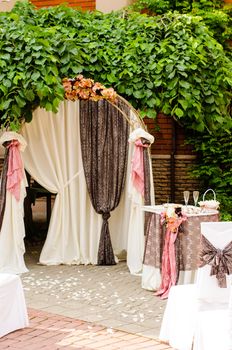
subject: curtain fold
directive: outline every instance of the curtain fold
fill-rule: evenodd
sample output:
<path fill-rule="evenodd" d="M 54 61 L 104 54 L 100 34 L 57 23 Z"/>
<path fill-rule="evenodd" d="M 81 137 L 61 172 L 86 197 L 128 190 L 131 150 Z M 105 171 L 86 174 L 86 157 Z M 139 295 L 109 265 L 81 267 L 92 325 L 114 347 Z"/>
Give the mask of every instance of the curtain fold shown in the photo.
<path fill-rule="evenodd" d="M 80 101 L 80 132 L 82 155 L 83 164 L 87 186 L 92 205 L 97 213 L 102 215 L 103 220 L 100 238 L 98 254 L 98 265 L 110 265 L 115 264 L 114 254 L 111 242 L 108 221 L 111 212 L 118 206 L 124 187 L 126 175 L 128 152 L 128 143 L 129 127 L 128 123 L 119 111 L 107 101 L 102 100 L 97 102 L 89 101 Z M 120 101 L 119 106 L 128 116 L 130 108 Z"/>
<path fill-rule="evenodd" d="M 23 168 L 20 169 L 20 178 L 16 176 L 17 180 L 17 195 L 13 192 L 7 189 L 9 177 L 9 168 L 9 156 L 10 152 L 9 148 L 13 145 L 17 147 L 17 157 L 20 163 L 20 167 L 23 166 L 20 153 L 23 152 L 26 146 L 26 142 L 21 135 L 14 132 L 4 132 L 0 139 L 0 143 L 6 147 L 3 170 L 1 180 L 1 221 L 0 244 L 0 273 L 11 273 L 15 274 L 27 272 L 28 271 L 24 261 L 25 246 L 24 243 L 25 231 L 23 218 L 24 214 L 23 202 L 26 195 L 26 189 L 27 183 L 25 173 Z M 15 181 L 15 175 L 13 172 L 14 179 Z M 17 161 L 14 165 L 18 165 Z"/>
<path fill-rule="evenodd" d="M 144 205 L 151 205 L 151 193 L 150 176 L 150 161 L 149 150 L 148 148 L 144 148 L 143 151 L 144 173 Z"/>
<path fill-rule="evenodd" d="M 89 209 L 85 204 L 85 188 L 82 177 L 80 176 L 83 171 L 80 153 L 79 136 L 79 103 L 67 102 L 63 102 L 60 106 L 59 111 L 56 115 L 39 108 L 34 113 L 33 120 L 30 124 L 25 124 L 22 133 L 25 138 L 28 142 L 28 147 L 23 155 L 25 167 L 34 179 L 45 188 L 52 193 L 56 194 L 48 231 L 46 240 L 40 256 L 40 262 L 47 265 L 54 264 L 78 264 L 83 262 L 89 263 L 88 256 L 88 252 L 83 246 L 81 250 L 82 241 L 79 238 L 79 234 L 83 229 L 79 229 L 79 217 L 84 216 L 84 211 Z M 82 188 L 83 190 L 82 202 L 78 200 L 82 194 Z M 88 226 L 84 228 L 88 230 Z"/>
<path fill-rule="evenodd" d="M 4 161 L 2 170 L 1 174 L 1 178 L 0 197 L 0 231 L 1 231 L 4 214 L 5 210 L 6 202 L 6 196 L 7 178 L 8 167 L 9 153 L 9 147 L 8 149 L 6 146 L 10 142 L 6 142 L 3 146 L 6 147 L 6 148 L 5 149 Z"/>
<path fill-rule="evenodd" d="M 151 205 L 151 186 L 150 181 L 151 177 L 150 170 L 150 162 L 149 149 L 144 147 L 143 152 L 144 172 L 144 205 Z M 146 234 L 149 220 L 151 213 L 147 212 L 145 212 L 144 215 L 144 234 Z"/>

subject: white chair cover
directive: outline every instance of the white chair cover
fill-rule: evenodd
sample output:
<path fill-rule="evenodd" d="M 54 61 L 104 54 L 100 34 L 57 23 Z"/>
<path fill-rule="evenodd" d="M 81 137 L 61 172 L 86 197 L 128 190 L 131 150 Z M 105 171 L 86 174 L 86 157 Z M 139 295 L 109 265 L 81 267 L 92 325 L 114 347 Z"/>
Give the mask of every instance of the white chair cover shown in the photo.
<path fill-rule="evenodd" d="M 214 310 L 202 311 L 198 313 L 196 328 L 194 338 L 193 350 L 232 350 L 231 332 L 232 328 L 231 317 L 230 318 L 231 309 L 218 309 Z"/>
<path fill-rule="evenodd" d="M 204 277 L 203 268 L 208 275 L 210 270 L 210 266 L 207 265 L 199 270 L 198 278 L 197 282 L 199 286 L 198 291 L 198 296 L 200 303 L 200 310 L 198 310 L 196 328 L 194 336 L 194 343 L 193 350 L 232 350 L 232 300 L 231 277 L 227 275 L 227 288 L 219 288 L 215 277 L 208 280 L 208 284 Z M 215 247 L 222 249 L 232 241 L 232 222 L 218 222 L 216 223 L 201 223 L 201 232 Z"/>
<path fill-rule="evenodd" d="M 0 274 L 0 337 L 5 335 L 18 329 L 24 328 L 28 326 L 29 324 L 27 312 L 22 284 L 19 276 L 11 274 Z"/>
<path fill-rule="evenodd" d="M 215 303 L 222 303 L 226 307 L 229 301 L 231 285 L 231 276 L 226 275 L 227 281 L 227 288 L 218 288 L 218 282 L 215 276 L 211 276 L 209 279 L 211 267 L 212 266 L 206 265 L 198 270 L 196 282 L 197 286 L 197 294 L 199 301 L 203 302 L 203 307 L 211 307 L 210 304 L 212 304 L 212 307 L 215 308 Z M 223 250 L 224 247 L 232 241 L 232 222 L 205 222 L 201 224 L 201 232 L 208 240 L 214 247 L 218 248 Z"/>
<path fill-rule="evenodd" d="M 161 327 L 160 335 L 159 336 L 160 340 L 168 342 L 174 348 L 180 350 L 191 350 L 194 337 L 194 350 L 231 350 L 232 348 L 228 347 L 229 341 L 229 328 L 228 313 L 229 299 L 231 291 L 231 275 L 227 277 L 227 288 L 221 288 L 219 287 L 215 276 L 210 276 L 210 266 L 206 266 L 198 269 L 198 275 L 196 283 L 192 285 L 179 285 L 171 288 Z M 232 239 L 232 222 L 210 222 L 201 224 L 201 233 L 217 248 L 223 249 Z M 220 347 L 216 347 L 216 342 L 211 342 L 210 337 L 212 337 L 212 331 L 203 332 L 210 327 L 217 316 L 221 319 L 225 319 L 223 331 L 223 339 L 221 339 Z M 208 340 L 211 345 L 209 347 Z M 216 332 L 215 336 L 219 335 Z"/>

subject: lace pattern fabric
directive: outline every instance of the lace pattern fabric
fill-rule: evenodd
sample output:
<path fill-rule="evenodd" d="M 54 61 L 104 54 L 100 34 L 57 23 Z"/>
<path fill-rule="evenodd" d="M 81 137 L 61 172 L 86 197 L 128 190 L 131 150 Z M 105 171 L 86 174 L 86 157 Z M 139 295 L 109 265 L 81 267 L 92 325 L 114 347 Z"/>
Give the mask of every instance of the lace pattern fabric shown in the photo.
<path fill-rule="evenodd" d="M 128 144 L 129 126 L 127 122 L 118 110 L 107 101 L 103 100 L 97 102 L 80 100 L 80 132 L 82 155 L 83 164 L 87 187 L 93 207 L 97 213 L 102 214 L 103 221 L 99 245 L 98 256 L 98 265 L 111 265 L 115 264 L 114 255 L 111 243 L 108 221 L 110 216 L 110 212 L 118 206 L 124 187 L 126 175 L 128 152 Z M 128 106 L 119 101 L 119 106 L 128 116 L 129 112 Z"/>
<path fill-rule="evenodd" d="M 218 221 L 218 214 L 211 214 L 213 215 L 190 216 L 186 221 L 182 223 L 182 228 L 178 235 L 178 239 L 175 244 L 176 250 L 176 256 L 178 256 L 178 265 L 180 271 L 187 271 L 196 270 L 198 266 L 199 262 L 200 240 L 200 223 L 210 221 Z M 165 231 L 165 226 L 160 223 L 160 214 L 156 213 L 151 213 L 146 233 L 146 238 L 144 258 L 143 264 L 147 265 L 152 266 L 156 268 L 161 268 L 163 247 L 164 247 Z"/>
<path fill-rule="evenodd" d="M 232 241 L 228 244 L 226 246 L 223 250 L 215 248 L 203 234 L 201 237 L 201 248 L 199 258 L 200 262 L 199 267 L 202 267 L 208 264 L 211 266 L 211 270 L 210 274 L 211 276 L 215 275 L 217 279 L 220 288 L 227 288 L 226 279 L 226 274 L 228 275 L 232 274 Z"/>

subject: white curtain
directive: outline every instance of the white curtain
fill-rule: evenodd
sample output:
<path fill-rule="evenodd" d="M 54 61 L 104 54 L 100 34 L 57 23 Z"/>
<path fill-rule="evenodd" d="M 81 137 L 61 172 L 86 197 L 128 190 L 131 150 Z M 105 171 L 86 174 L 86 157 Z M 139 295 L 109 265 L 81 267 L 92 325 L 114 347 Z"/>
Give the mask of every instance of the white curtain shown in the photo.
<path fill-rule="evenodd" d="M 25 247 L 24 243 L 25 231 L 23 216 L 24 218 L 24 209 L 23 204 L 26 193 L 27 180 L 26 179 L 25 173 L 23 170 L 23 178 L 20 184 L 20 201 L 16 200 L 15 196 L 8 190 L 6 192 L 6 199 L 4 215 L 0 235 L 0 272 L 5 273 L 20 274 L 28 271 L 25 264 L 24 259 Z M 4 132 L 1 136 L 0 143 L 1 145 L 6 141 L 14 140 L 15 139 L 19 141 L 20 145 L 19 149 L 22 153 L 26 146 L 26 143 L 22 136 L 14 132 Z"/>
<path fill-rule="evenodd" d="M 24 241 L 25 234 L 24 221 L 23 219 L 24 215 L 23 201 L 26 194 L 25 186 L 27 185 L 26 178 L 25 176 L 24 179 L 21 183 L 20 201 L 17 201 L 13 195 L 8 191 L 6 193 L 6 203 L 2 226 L 0 234 L 0 272 L 5 273 L 20 274 L 28 271 L 25 264 L 24 259 L 25 248 Z"/>
<path fill-rule="evenodd" d="M 40 256 L 40 263 L 48 265 L 61 264 L 97 264 L 97 256 L 102 220 L 101 216 L 96 213 L 91 204 L 87 191 L 82 162 L 79 129 L 79 102 L 64 101 L 60 105 L 58 114 L 54 114 L 38 108 L 34 113 L 32 122 L 23 126 L 22 133 L 28 144 L 23 156 L 25 167 L 35 180 L 52 193 L 56 193 L 56 197 L 46 240 Z M 115 255 L 125 249 L 130 257 L 129 268 L 132 273 L 138 273 L 142 268 L 142 258 L 144 245 L 143 238 L 143 214 L 137 215 L 134 210 L 133 198 L 128 195 L 130 184 L 130 165 L 133 146 L 129 145 L 128 169 L 125 189 L 119 205 L 113 212 L 109 221 L 112 243 Z"/>

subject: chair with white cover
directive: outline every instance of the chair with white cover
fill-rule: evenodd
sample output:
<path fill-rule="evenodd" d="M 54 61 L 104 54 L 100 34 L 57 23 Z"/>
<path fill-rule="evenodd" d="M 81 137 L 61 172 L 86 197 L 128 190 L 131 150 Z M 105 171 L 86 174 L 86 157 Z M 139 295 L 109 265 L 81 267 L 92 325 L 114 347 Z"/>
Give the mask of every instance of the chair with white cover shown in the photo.
<path fill-rule="evenodd" d="M 201 224 L 201 246 L 200 250 L 201 261 L 209 259 L 208 264 L 198 268 L 196 283 L 194 284 L 173 286 L 170 291 L 162 322 L 159 338 L 162 341 L 168 342 L 173 348 L 180 350 L 232 350 L 232 344 L 231 340 L 232 336 L 232 289 L 231 287 L 232 275 L 227 274 L 225 283 L 226 287 L 219 286 L 219 279 L 222 283 L 223 274 L 210 275 L 214 271 L 218 271 L 219 263 L 226 261 L 229 271 L 226 272 L 232 273 L 232 222 L 205 222 Z M 206 249 L 207 243 L 210 253 Z M 210 254 L 214 250 L 214 257 Z"/>
<path fill-rule="evenodd" d="M 0 276 L 0 337 L 5 335 L 18 329 L 24 328 L 28 326 L 29 324 L 27 310 L 21 280 L 19 276 L 13 274 L 1 273 Z"/>

